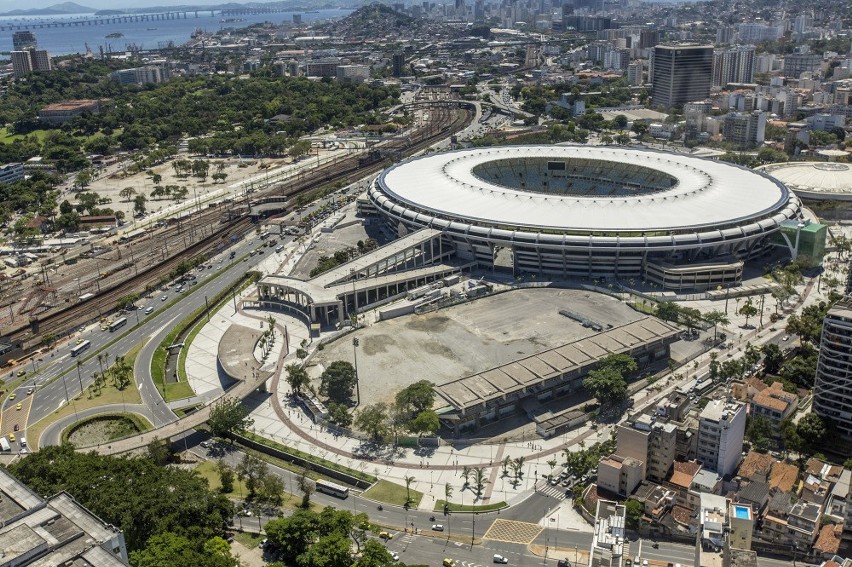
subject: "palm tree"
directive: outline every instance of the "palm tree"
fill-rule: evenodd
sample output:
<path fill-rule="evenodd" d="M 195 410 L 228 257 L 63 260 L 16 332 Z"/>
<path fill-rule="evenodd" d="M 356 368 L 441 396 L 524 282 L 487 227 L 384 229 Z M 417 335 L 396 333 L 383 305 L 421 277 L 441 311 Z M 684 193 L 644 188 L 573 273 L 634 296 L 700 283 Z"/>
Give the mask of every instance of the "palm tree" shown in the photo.
<path fill-rule="evenodd" d="M 469 466 L 464 466 L 461 475 L 464 480 L 464 484 L 463 488 L 466 488 L 469 484 L 469 478 L 472 471 Z"/>
<path fill-rule="evenodd" d="M 404 508 L 408 508 L 412 502 L 410 488 L 411 483 L 415 481 L 415 477 L 411 476 L 404 477 L 406 489 L 406 498 Z"/>
<path fill-rule="evenodd" d="M 708 322 L 714 325 L 714 343 L 717 339 L 717 327 L 719 324 L 724 325 L 730 324 L 730 321 L 727 315 L 723 312 L 719 310 L 713 310 L 705 315 L 704 319 Z"/>
<path fill-rule="evenodd" d="M 445 501 L 447 505 L 449 505 L 451 496 L 452 496 L 453 492 L 453 488 L 450 483 L 446 483 L 444 488 L 445 494 Z"/>
<path fill-rule="evenodd" d="M 486 474 L 486 467 L 474 468 L 475 475 L 476 491 L 477 498 L 481 497 L 484 486 L 490 482 L 489 480 L 485 478 Z"/>

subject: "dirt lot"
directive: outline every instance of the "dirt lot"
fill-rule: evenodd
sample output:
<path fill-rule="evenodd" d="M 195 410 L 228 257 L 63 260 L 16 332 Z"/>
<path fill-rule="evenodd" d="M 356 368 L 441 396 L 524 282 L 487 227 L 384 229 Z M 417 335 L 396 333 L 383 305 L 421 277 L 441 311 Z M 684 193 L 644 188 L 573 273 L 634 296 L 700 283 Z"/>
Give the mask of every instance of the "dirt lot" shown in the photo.
<path fill-rule="evenodd" d="M 585 291 L 543 288 L 513 291 L 425 315 L 413 315 L 382 322 L 358 331 L 354 336 L 359 337 L 358 366 L 362 399 L 372 402 L 392 400 L 396 392 L 417 380 L 424 379 L 440 384 L 570 342 L 594 333 L 578 323 L 558 313 L 559 309 L 567 309 L 584 315 L 602 324 L 620 325 L 642 316 L 613 298 Z M 347 337 L 329 345 L 315 358 L 308 371 L 315 380 L 330 362 L 337 360 L 353 361 L 352 336 Z"/>

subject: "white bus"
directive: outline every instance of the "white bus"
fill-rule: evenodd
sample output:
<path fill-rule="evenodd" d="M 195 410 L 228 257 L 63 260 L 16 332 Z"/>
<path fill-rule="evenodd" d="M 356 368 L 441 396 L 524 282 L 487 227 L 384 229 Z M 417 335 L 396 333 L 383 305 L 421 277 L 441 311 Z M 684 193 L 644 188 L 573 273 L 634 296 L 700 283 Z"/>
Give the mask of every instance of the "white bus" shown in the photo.
<path fill-rule="evenodd" d="M 109 327 L 109 332 L 113 332 L 118 329 L 127 324 L 127 318 L 125 317 L 121 317 L 123 318 L 118 319 L 110 324 Z"/>
<path fill-rule="evenodd" d="M 79 344 L 78 344 L 71 349 L 71 357 L 75 357 L 89 348 L 90 348 L 91 344 L 89 340 L 85 340 Z"/>
<path fill-rule="evenodd" d="M 332 482 L 320 479 L 316 481 L 316 490 L 345 500 L 349 495 L 349 488 L 337 484 Z"/>

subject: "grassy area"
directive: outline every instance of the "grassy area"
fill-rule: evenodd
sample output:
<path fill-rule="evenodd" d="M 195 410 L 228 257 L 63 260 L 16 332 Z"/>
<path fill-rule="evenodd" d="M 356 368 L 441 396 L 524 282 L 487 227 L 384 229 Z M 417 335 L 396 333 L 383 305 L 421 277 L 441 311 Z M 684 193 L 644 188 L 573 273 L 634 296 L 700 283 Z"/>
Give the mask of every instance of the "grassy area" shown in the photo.
<path fill-rule="evenodd" d="M 116 427 L 112 432 L 108 441 L 123 438 L 153 429 L 153 425 L 148 420 L 142 416 L 131 413 L 107 413 L 87 417 L 74 423 L 63 431 L 61 437 L 62 443 L 69 442 L 70 436 L 78 429 L 94 422 L 101 421 L 111 421 L 116 422 Z"/>
<path fill-rule="evenodd" d="M 453 512 L 487 512 L 505 508 L 509 505 L 504 501 L 500 501 L 502 502 L 491 503 L 484 505 L 462 505 L 458 503 L 449 503 L 449 510 Z M 445 503 L 445 500 L 437 500 L 434 510 L 436 512 L 443 512 Z"/>
<path fill-rule="evenodd" d="M 378 479 L 374 476 L 339 464 L 316 456 L 312 454 L 297 450 L 261 436 L 250 432 L 246 432 L 242 434 L 246 438 L 266 446 L 309 462 L 315 463 L 323 466 L 329 469 L 341 472 L 370 483 L 375 483 Z M 302 468 L 291 464 L 288 468 L 293 467 L 298 471 Z"/>
<path fill-rule="evenodd" d="M 28 136 L 35 136 L 41 144 L 49 130 L 39 129 L 33 131 L 26 135 L 14 134 L 4 127 L 0 129 L 0 143 L 11 143 L 17 140 L 23 139 Z"/>
<path fill-rule="evenodd" d="M 247 532 L 237 532 L 234 536 L 235 541 L 250 549 L 252 548 L 256 548 L 265 537 L 263 534 L 255 534 Z"/>
<path fill-rule="evenodd" d="M 63 404 L 52 413 L 36 423 L 27 426 L 28 441 L 37 448 L 40 436 L 47 426 L 64 417 L 86 409 L 112 404 L 141 404 L 141 398 L 136 386 L 135 380 L 131 376 L 130 385 L 122 391 L 117 389 L 114 385 L 108 382 L 99 392 L 93 392 L 91 388 L 87 389 L 88 395 L 80 396 L 71 400 L 69 404 Z M 137 355 L 148 339 L 147 338 L 133 346 L 124 357 L 132 369 Z M 67 376 L 63 380 L 77 380 L 76 376 Z"/>
<path fill-rule="evenodd" d="M 380 480 L 362 494 L 363 496 L 370 499 L 391 505 L 404 506 L 406 503 L 407 492 L 405 486 L 399 485 L 386 480 Z M 411 489 L 409 505 L 414 508 L 418 506 L 423 496 L 421 492 Z"/>
<path fill-rule="evenodd" d="M 203 461 L 195 469 L 202 477 L 206 479 L 211 490 L 218 491 L 222 488 L 217 467 L 216 461 Z M 282 495 L 282 503 L 281 507 L 287 509 L 294 509 L 300 506 L 302 501 L 302 494 L 296 495 L 286 491 Z M 226 497 L 234 499 L 243 499 L 248 495 L 248 490 L 244 483 L 237 478 L 234 478 L 234 490 L 225 494 Z M 323 506 L 311 503 L 311 509 L 318 512 L 322 510 Z"/>

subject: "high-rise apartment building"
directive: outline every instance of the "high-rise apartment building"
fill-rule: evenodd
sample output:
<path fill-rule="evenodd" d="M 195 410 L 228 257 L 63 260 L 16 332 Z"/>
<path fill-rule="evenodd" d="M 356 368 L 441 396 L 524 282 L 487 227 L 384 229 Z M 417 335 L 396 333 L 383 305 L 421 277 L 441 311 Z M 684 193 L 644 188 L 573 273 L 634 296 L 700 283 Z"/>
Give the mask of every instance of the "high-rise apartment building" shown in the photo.
<path fill-rule="evenodd" d="M 844 299 L 833 306 L 828 312 L 824 320 L 814 390 L 813 411 L 823 417 L 831 419 L 834 426 L 833 431 L 848 440 L 852 440 L 852 300 Z"/>
<path fill-rule="evenodd" d="M 37 40 L 34 34 L 30 31 L 25 30 L 23 31 L 17 31 L 13 33 L 13 51 L 22 51 L 26 49 L 37 49 Z"/>
<path fill-rule="evenodd" d="M 657 45 L 653 52 L 653 79 L 652 102 L 654 106 L 672 107 L 682 105 L 687 102 L 706 99 L 710 93 L 713 64 L 713 47 L 705 45 Z"/>
<path fill-rule="evenodd" d="M 52 64 L 47 50 L 28 49 L 20 51 L 12 51 L 11 56 L 14 75 L 17 77 L 22 77 L 31 72 L 41 71 L 44 72 L 52 70 Z"/>
<path fill-rule="evenodd" d="M 731 83 L 752 83 L 754 79 L 755 65 L 755 46 L 735 46 L 728 49 L 714 51 L 713 61 L 713 86 L 724 87 Z"/>
<path fill-rule="evenodd" d="M 403 75 L 403 71 L 405 64 L 405 57 L 404 53 L 400 52 L 395 52 L 392 56 L 392 73 L 394 77 L 399 77 Z"/>
<path fill-rule="evenodd" d="M 636 62 L 630 63 L 627 67 L 627 76 L 628 84 L 632 86 L 641 86 L 643 83 L 643 66 L 640 60 Z"/>
<path fill-rule="evenodd" d="M 746 420 L 746 412 L 745 405 L 737 401 L 713 400 L 700 412 L 697 448 L 697 457 L 703 464 L 704 468 L 718 473 L 723 476 L 732 474 L 738 466 L 742 451 Z"/>
<path fill-rule="evenodd" d="M 742 112 L 730 113 L 725 115 L 723 123 L 723 135 L 726 141 L 734 144 L 738 147 L 743 149 L 756 147 L 757 145 L 762 144 L 765 138 L 766 118 L 766 113 L 758 110 L 748 113 Z"/>
<path fill-rule="evenodd" d="M 784 56 L 783 68 L 783 72 L 786 77 L 793 78 L 799 78 L 802 73 L 815 71 L 819 69 L 823 62 L 823 58 L 822 54 L 802 53 L 789 54 Z"/>

